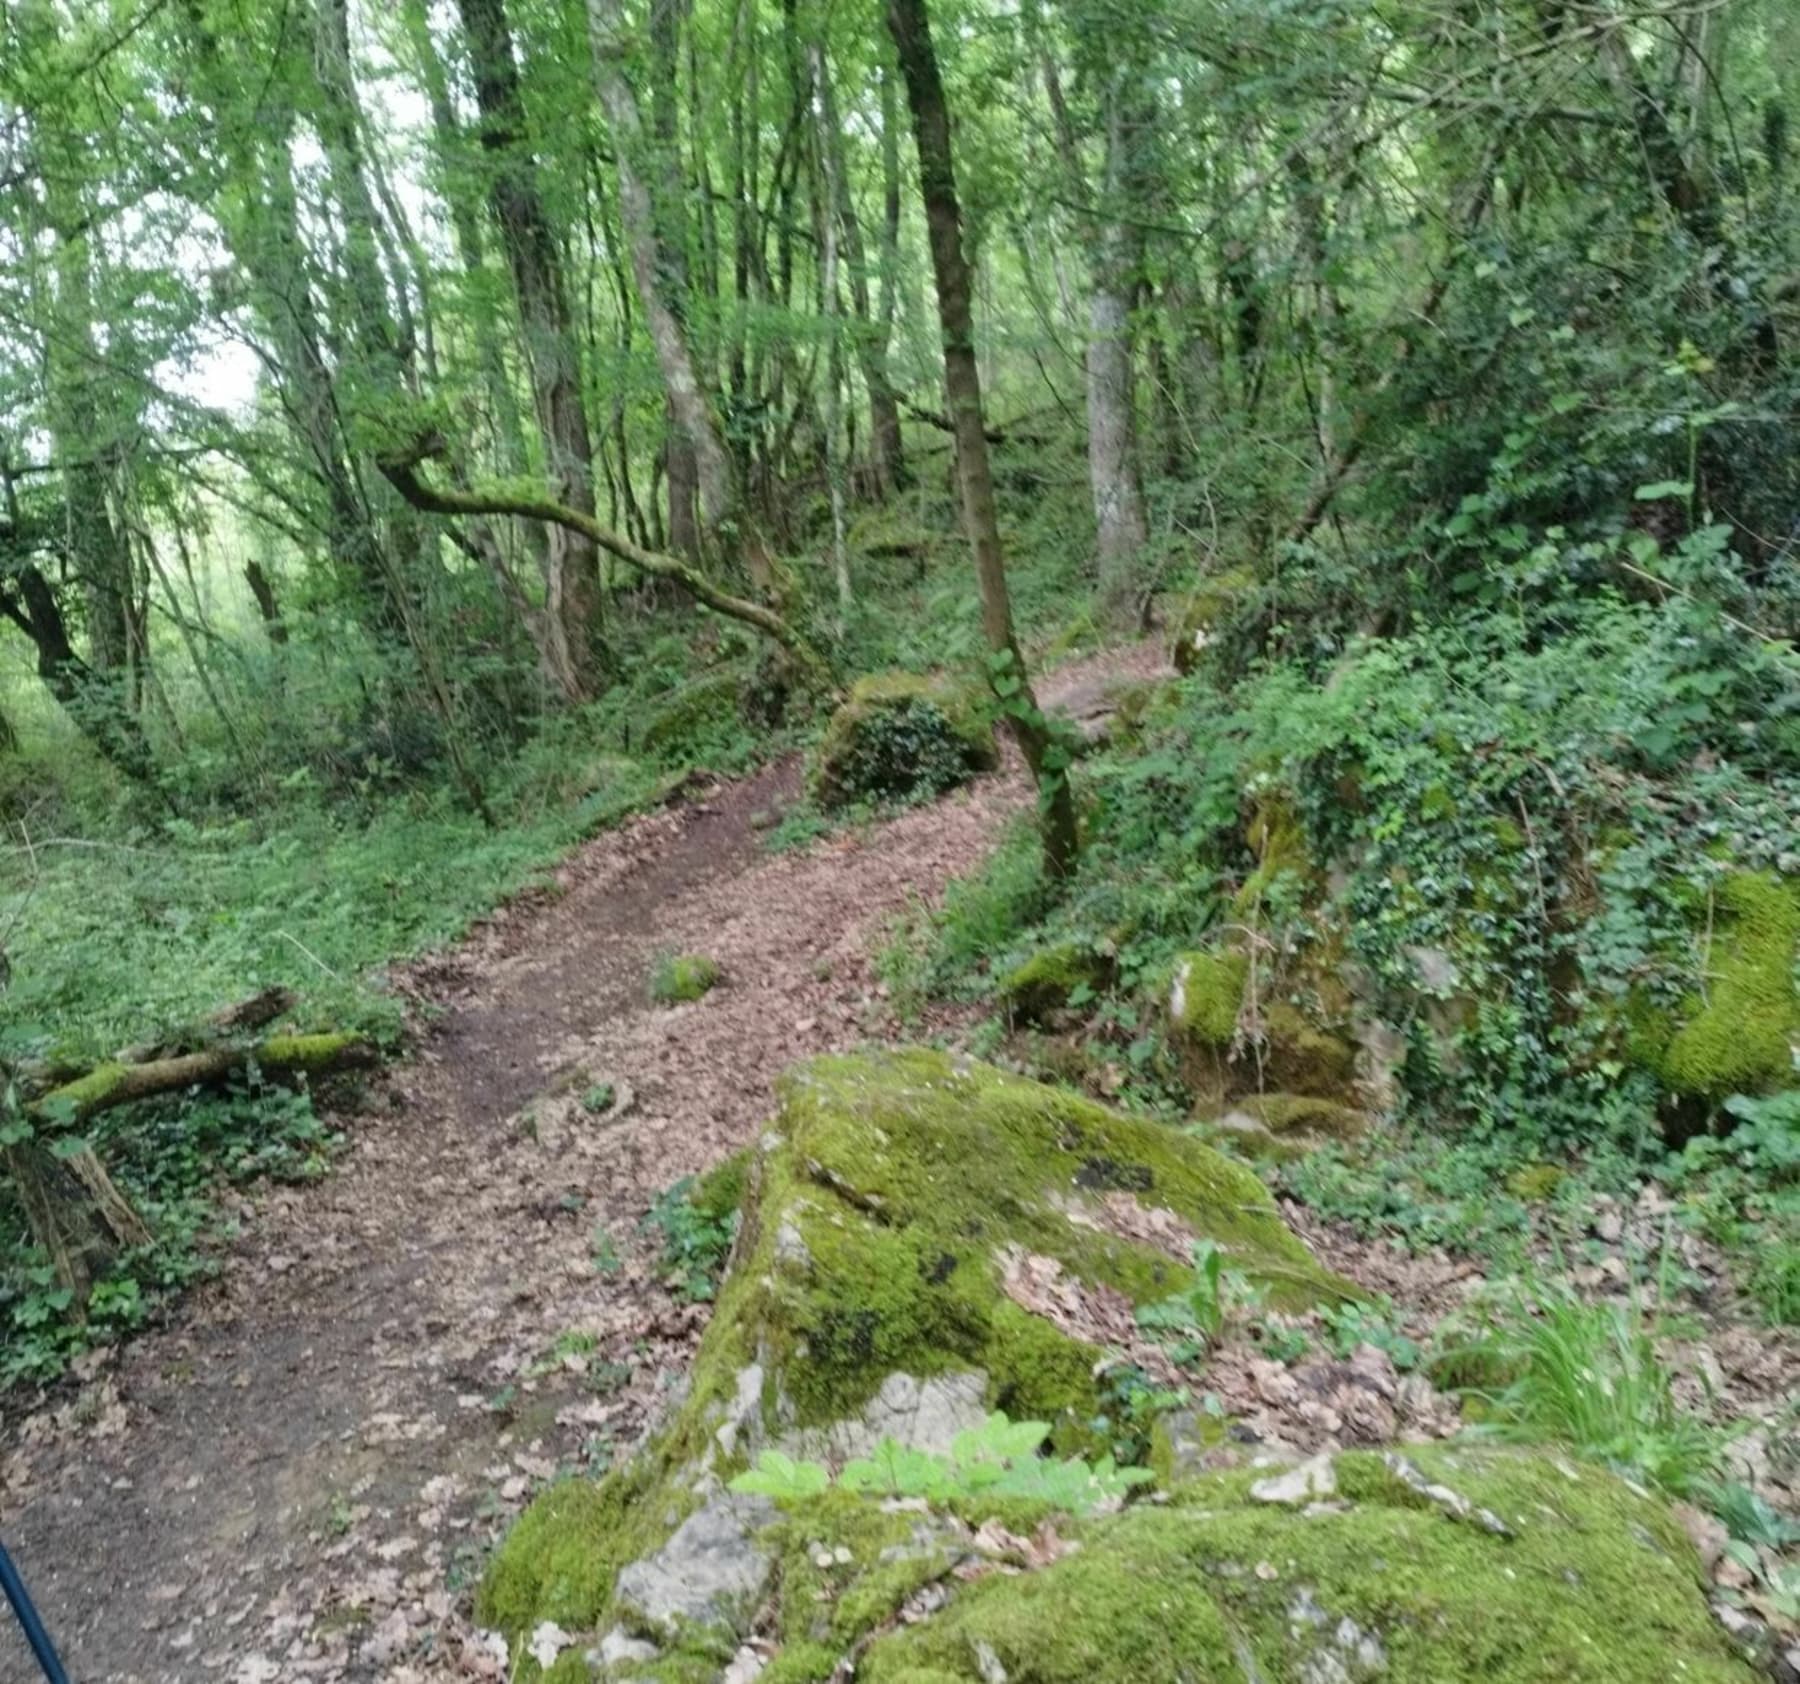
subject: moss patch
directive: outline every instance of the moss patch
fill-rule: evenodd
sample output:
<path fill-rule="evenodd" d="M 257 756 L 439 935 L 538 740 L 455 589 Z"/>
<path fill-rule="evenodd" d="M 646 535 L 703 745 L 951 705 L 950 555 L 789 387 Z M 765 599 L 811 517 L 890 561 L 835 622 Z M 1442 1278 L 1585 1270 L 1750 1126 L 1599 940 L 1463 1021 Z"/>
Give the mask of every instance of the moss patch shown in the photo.
<path fill-rule="evenodd" d="M 1246 955 L 1225 951 L 1188 953 L 1179 958 L 1169 1000 L 1172 1027 L 1186 1038 L 1223 1053 L 1235 1038 L 1249 967 Z"/>
<path fill-rule="evenodd" d="M 1724 879 L 1717 892 L 1705 994 L 1690 999 L 1679 1028 L 1651 1058 L 1658 1075 L 1676 1093 L 1717 1100 L 1739 1093 L 1763 1092 L 1794 1079 L 1794 1047 L 1800 1043 L 1800 1003 L 1795 986 L 1796 953 L 1800 948 L 1800 885 L 1765 873 L 1739 873 Z"/>
<path fill-rule="evenodd" d="M 944 790 L 998 764 L 997 751 L 981 693 L 943 680 L 901 672 L 860 678 L 828 724 L 817 751 L 813 775 L 815 798 L 828 809 L 862 800 L 887 801 Z"/>
<path fill-rule="evenodd" d="M 557 1483 L 539 1495 L 514 1524 L 492 1562 L 474 1601 L 479 1623 L 516 1637 L 546 1619 L 573 1631 L 592 1627 L 609 1599 L 615 1573 L 661 1537 L 663 1517 L 671 1531 L 682 1516 L 659 1517 L 645 1478 L 627 1472 L 599 1484 L 573 1479 Z"/>
<path fill-rule="evenodd" d="M 720 968 L 714 960 L 702 955 L 673 955 L 659 959 L 653 969 L 650 984 L 650 993 L 653 1000 L 663 1004 L 690 1002 L 701 998 L 716 985 L 720 977 Z"/>
<path fill-rule="evenodd" d="M 683 747 L 701 733 L 737 721 L 740 693 L 746 686 L 745 674 L 727 671 L 705 675 L 671 692 L 644 720 L 636 735 L 637 747 L 650 754 Z"/>
<path fill-rule="evenodd" d="M 1275 1136 L 1301 1135 L 1338 1140 L 1359 1138 L 1368 1128 L 1368 1116 L 1353 1107 L 1311 1095 L 1282 1092 L 1249 1096 L 1234 1102 L 1233 1109 L 1246 1115 Z"/>
<path fill-rule="evenodd" d="M 1608 1474 L 1531 1453 L 1434 1449 L 1411 1452 L 1423 1472 L 1505 1519 L 1515 1535 L 1505 1539 L 1439 1511 L 1389 1474 L 1378 1454 L 1346 1453 L 1336 1460 L 1345 1509 L 1304 1514 L 1249 1498 L 1250 1474 L 1212 1476 L 1179 1487 L 1169 1508 L 1140 1507 L 1083 1529 L 1083 1549 L 1039 1574 L 986 1580 L 962 1592 L 943 1615 L 874 1643 L 857 1672 L 868 1684 L 974 1684 L 998 1670 L 1034 1684 L 1137 1684 L 1144 1679 L 1380 1679 L 1389 1684 L 1627 1684 L 1649 1677 L 1682 1679 L 1688 1684 L 1750 1684 L 1755 1675 L 1735 1658 L 1705 1607 L 1692 1549 L 1662 1505 L 1634 1494 Z"/>
<path fill-rule="evenodd" d="M 997 993 L 1003 1005 L 1020 1021 L 1037 1022 L 1049 1013 L 1066 1007 L 1077 990 L 1084 987 L 1097 993 L 1109 986 L 1115 970 L 1111 958 L 1079 943 L 1065 942 L 1039 951 L 1001 978 Z"/>
<path fill-rule="evenodd" d="M 1281 1296 L 1307 1302 L 1337 1288 L 1280 1221 L 1267 1192 L 1251 1173 L 1162 1126 L 1117 1115 L 1079 1097 L 942 1054 L 920 1050 L 818 1060 L 787 1077 L 780 1125 L 787 1144 L 765 1162 L 761 1228 L 770 1255 L 752 1257 L 743 1275 L 771 1283 L 751 1312 L 801 1423 L 828 1421 L 856 1412 L 895 1369 L 921 1375 L 978 1367 L 990 1377 L 990 1403 L 1014 1415 L 1074 1426 L 1095 1404 L 1091 1367 L 1098 1354 L 1017 1307 L 1001 1290 L 996 1253 L 1009 1244 L 1058 1259 L 1071 1274 L 1120 1289 L 1139 1303 L 1167 1296 L 1186 1283 L 1187 1269 L 1159 1251 L 1068 1220 L 1069 1197 L 1127 1190 L 1142 1202 L 1168 1209 L 1230 1250 L 1235 1263 Z M 797 1229 L 813 1262 L 805 1274 L 780 1270 L 769 1235 L 771 1215 Z"/>

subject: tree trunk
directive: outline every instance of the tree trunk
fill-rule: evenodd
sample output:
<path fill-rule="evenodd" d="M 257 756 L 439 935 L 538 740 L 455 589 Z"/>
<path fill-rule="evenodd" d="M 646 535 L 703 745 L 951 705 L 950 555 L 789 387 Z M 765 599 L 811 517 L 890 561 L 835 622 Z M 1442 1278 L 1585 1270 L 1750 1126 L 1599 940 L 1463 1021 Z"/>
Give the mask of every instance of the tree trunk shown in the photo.
<path fill-rule="evenodd" d="M 41 172 L 46 228 L 54 242 L 55 325 L 46 338 L 47 410 L 53 457 L 62 467 L 65 518 L 60 547 L 85 596 L 89 667 L 95 681 L 116 684 L 121 708 L 132 708 L 136 593 L 129 549 L 112 514 L 106 466 L 116 443 L 117 426 L 102 411 L 104 361 L 97 345 L 90 207 L 83 201 L 78 159 L 58 156 L 48 160 Z"/>
<path fill-rule="evenodd" d="M 809 48 L 813 78 L 819 92 L 823 133 L 815 129 L 818 157 L 817 225 L 820 250 L 820 276 L 822 311 L 829 335 L 822 416 L 824 455 L 831 518 L 833 562 L 840 626 L 847 627 L 853 607 L 853 590 L 847 547 L 844 460 L 839 440 L 842 388 L 844 376 L 840 301 L 838 144 L 823 47 L 815 41 Z M 878 458 L 877 472 L 884 496 L 889 482 Z"/>
<path fill-rule="evenodd" d="M 949 117 L 924 0 L 888 0 L 887 19 L 907 86 L 920 165 L 921 191 L 938 296 L 947 400 L 955 430 L 956 462 L 964 519 L 974 557 L 985 635 L 990 651 L 989 675 L 1015 738 L 1038 786 L 1045 862 L 1050 876 L 1061 879 L 1073 869 L 1079 846 L 1065 747 L 1055 742 L 1035 701 L 1013 628 L 982 409 L 981 386 L 973 335 L 970 272 L 963 245 Z"/>
<path fill-rule="evenodd" d="M 288 630 L 281 617 L 272 581 L 260 561 L 252 557 L 244 564 L 243 575 L 255 601 L 270 643 L 275 646 L 285 646 L 289 639 Z"/>
<path fill-rule="evenodd" d="M 527 464 L 524 435 L 494 311 L 482 307 L 488 288 L 480 200 L 467 186 L 472 173 L 468 138 L 456 114 L 445 69 L 432 34 L 426 0 L 404 0 L 404 20 L 431 111 L 434 137 L 442 174 L 438 188 L 448 210 L 458 254 L 469 289 L 473 334 L 490 412 L 489 418 L 503 469 L 510 474 L 525 472 Z M 528 526 L 525 530 L 541 542 L 542 530 Z"/>
<path fill-rule="evenodd" d="M 698 501 L 703 525 L 710 536 L 737 514 L 732 473 L 707 393 L 701 383 L 687 330 L 665 290 L 663 278 L 672 259 L 649 188 L 653 166 L 645 140 L 636 95 L 625 74 L 626 28 L 619 0 L 588 0 L 588 17 L 597 93 L 611 130 L 617 166 L 621 214 L 637 292 L 649 328 L 670 407 L 694 453 Z"/>
<path fill-rule="evenodd" d="M 147 783 L 154 779 L 155 763 L 139 716 L 126 705 L 122 688 L 105 675 L 95 673 L 74 651 L 59 602 L 48 580 L 34 564 L 26 563 L 13 574 L 10 591 L 0 584 L 0 611 L 30 638 L 35 648 L 38 676 L 78 728 L 100 754 L 131 779 Z"/>
<path fill-rule="evenodd" d="M 539 188 L 504 0 L 460 0 L 481 122 L 480 141 L 489 166 L 489 198 L 512 275 L 549 481 L 559 502 L 590 517 L 594 513 L 592 445 L 567 294 L 555 234 Z M 588 699 L 596 689 L 594 653 L 600 607 L 597 549 L 579 530 L 551 527 L 544 562 L 546 601 L 540 646 L 547 677 L 569 702 Z"/>
<path fill-rule="evenodd" d="M 301 1035 L 273 1035 L 251 1045 L 229 1040 L 190 1052 L 141 1062 L 109 1061 L 27 1102 L 26 1115 L 41 1123 L 65 1129 L 78 1129 L 94 1116 L 122 1105 L 195 1086 L 220 1082 L 254 1067 L 266 1075 L 292 1076 L 322 1074 L 372 1065 L 378 1056 L 370 1043 L 351 1033 Z"/>
<path fill-rule="evenodd" d="M 898 403 L 886 365 L 890 328 L 872 309 L 866 252 L 849 187 L 842 131 L 828 59 L 823 47 L 815 42 L 811 50 L 813 75 L 820 103 L 818 131 L 822 169 L 829 182 L 829 195 L 841 234 L 856 322 L 852 341 L 868 398 L 870 421 L 870 457 L 876 495 L 884 500 L 907 481 Z"/>

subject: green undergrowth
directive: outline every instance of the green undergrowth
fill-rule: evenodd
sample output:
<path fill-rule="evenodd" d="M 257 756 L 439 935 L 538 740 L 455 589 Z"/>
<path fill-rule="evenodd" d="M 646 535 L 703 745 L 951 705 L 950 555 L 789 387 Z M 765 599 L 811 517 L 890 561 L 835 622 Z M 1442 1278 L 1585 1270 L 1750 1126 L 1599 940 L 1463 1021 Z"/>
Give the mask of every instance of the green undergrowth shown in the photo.
<path fill-rule="evenodd" d="M 213 1270 L 216 1243 L 236 1233 L 237 1221 L 221 1204 L 222 1188 L 259 1183 L 306 1184 L 326 1174 L 341 1143 L 317 1112 L 306 1089 L 240 1082 L 223 1091 L 192 1091 L 164 1104 L 125 1106 L 95 1118 L 85 1136 L 156 1235 L 153 1245 L 125 1253 L 92 1291 L 83 1322 L 73 1319 L 74 1306 L 46 1263 L 34 1254 L 11 1206 L 0 1207 L 0 1245 L 10 1264 L 0 1272 L 0 1387 L 54 1379 L 72 1356 L 93 1343 L 129 1334 L 146 1321 L 164 1296 Z"/>

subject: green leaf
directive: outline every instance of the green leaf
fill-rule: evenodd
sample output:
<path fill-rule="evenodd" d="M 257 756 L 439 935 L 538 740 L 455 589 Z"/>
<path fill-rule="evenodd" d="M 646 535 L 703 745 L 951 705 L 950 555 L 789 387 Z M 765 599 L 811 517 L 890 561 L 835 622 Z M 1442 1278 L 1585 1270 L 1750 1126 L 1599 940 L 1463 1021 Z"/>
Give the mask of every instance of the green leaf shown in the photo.
<path fill-rule="evenodd" d="M 741 1494 L 763 1495 L 776 1499 L 796 1500 L 818 1495 L 827 1489 L 831 1480 L 827 1469 L 818 1462 L 797 1462 L 777 1451 L 765 1450 L 760 1456 L 756 1467 L 741 1474 L 731 1482 L 731 1490 Z"/>
<path fill-rule="evenodd" d="M 1684 480 L 1665 480 L 1638 485 L 1633 494 L 1636 501 L 1643 502 L 1671 499 L 1687 500 L 1693 496 L 1695 488 L 1693 482 Z"/>

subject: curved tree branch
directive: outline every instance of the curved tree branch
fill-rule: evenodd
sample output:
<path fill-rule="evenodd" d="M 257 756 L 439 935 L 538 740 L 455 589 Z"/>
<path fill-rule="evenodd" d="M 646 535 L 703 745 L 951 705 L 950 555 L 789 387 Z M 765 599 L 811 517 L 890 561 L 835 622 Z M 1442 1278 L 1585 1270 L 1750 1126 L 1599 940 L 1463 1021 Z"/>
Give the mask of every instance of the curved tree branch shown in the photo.
<path fill-rule="evenodd" d="M 696 600 L 720 614 L 758 629 L 782 647 L 823 695 L 834 695 L 839 687 L 828 662 L 805 634 L 771 608 L 723 589 L 698 570 L 672 556 L 641 547 L 600 524 L 595 518 L 546 496 L 535 496 L 492 487 L 456 491 L 427 483 L 418 472 L 422 462 L 443 452 L 442 440 L 427 435 L 403 450 L 384 453 L 376 459 L 383 474 L 410 505 L 432 513 L 466 516 L 507 516 L 550 523 L 581 533 L 604 550 L 643 573 L 670 580 Z"/>

